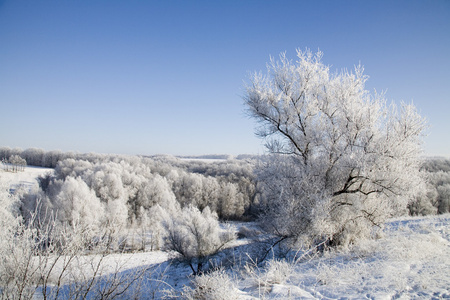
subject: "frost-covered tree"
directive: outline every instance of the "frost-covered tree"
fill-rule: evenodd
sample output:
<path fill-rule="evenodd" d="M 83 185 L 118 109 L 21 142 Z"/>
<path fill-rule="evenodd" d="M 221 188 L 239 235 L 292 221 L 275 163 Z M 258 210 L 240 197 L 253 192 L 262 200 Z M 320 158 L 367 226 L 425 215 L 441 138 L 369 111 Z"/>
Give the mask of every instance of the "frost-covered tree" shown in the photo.
<path fill-rule="evenodd" d="M 137 194 L 137 198 L 135 202 L 138 207 L 142 207 L 147 210 L 157 204 L 159 204 L 164 207 L 166 203 L 171 203 L 176 201 L 175 196 L 170 188 L 169 184 L 165 178 L 157 174 L 147 181 L 142 183 L 139 189 Z"/>
<path fill-rule="evenodd" d="M 37 166 L 42 166 L 44 154 L 44 150 L 43 149 L 33 148 L 28 148 L 21 153 L 21 157 L 25 159 L 28 165 Z"/>
<path fill-rule="evenodd" d="M 224 245 L 235 237 L 233 232 L 229 230 L 221 230 L 218 220 L 217 214 L 213 213 L 207 206 L 202 212 L 195 207 L 191 205 L 185 207 L 176 214 L 173 214 L 171 219 L 163 223 L 166 229 L 165 244 L 167 249 L 178 252 L 183 259 L 187 261 L 191 268 L 194 275 L 201 273 L 203 265 L 208 257 L 218 252 Z"/>
<path fill-rule="evenodd" d="M 272 58 L 268 66 L 268 75 L 257 73 L 252 76 L 244 97 L 249 114 L 259 122 L 258 135 L 267 141 L 267 147 L 277 162 L 271 162 L 260 174 L 265 191 L 266 209 L 266 225 L 284 238 L 309 236 L 308 240 L 326 240 L 338 244 L 351 242 L 359 236 L 367 235 L 373 225 L 380 226 L 386 218 L 405 208 L 408 202 L 423 182 L 419 172 L 419 157 L 422 153 L 421 144 L 422 133 L 425 127 L 424 119 L 418 114 L 414 106 L 402 103 L 399 107 L 394 104 L 388 105 L 382 94 L 370 93 L 365 89 L 366 76 L 361 66 L 356 67 L 354 72 L 343 71 L 331 74 L 329 68 L 320 61 L 323 53 L 297 50 L 297 62 L 292 62 L 282 53 L 278 61 Z"/>
<path fill-rule="evenodd" d="M 168 207 L 164 208 L 157 204 L 153 206 L 147 211 L 141 212 L 141 217 L 140 219 L 141 225 L 144 225 L 144 231 L 146 234 L 150 233 L 150 240 L 151 250 L 160 250 L 164 243 L 164 239 L 166 230 L 163 224 L 167 224 L 171 222 L 171 216 L 176 215 L 179 209 L 178 203 L 174 201 L 175 202 L 171 203 L 175 205 L 172 208 Z"/>
<path fill-rule="evenodd" d="M 220 190 L 219 201 L 219 205 L 218 212 L 221 218 L 231 218 L 239 216 L 240 217 L 244 212 L 244 203 L 243 199 L 242 194 L 238 192 L 237 185 L 230 183 L 223 183 Z"/>
<path fill-rule="evenodd" d="M 87 170 L 92 169 L 92 165 L 90 162 L 83 160 L 76 160 L 72 158 L 68 158 L 59 162 L 58 163 L 55 169 L 55 173 L 59 179 L 64 179 L 69 176 L 75 177 L 79 177 L 80 176 Z"/>
<path fill-rule="evenodd" d="M 170 220 L 170 216 L 178 214 L 180 206 L 173 193 L 170 189 L 167 180 L 163 177 L 156 175 L 153 179 L 143 185 L 139 191 L 137 200 L 135 201 L 138 205 L 139 209 L 138 218 L 138 222 L 140 226 L 142 239 L 144 243 L 149 233 L 151 248 L 153 250 L 158 250 L 162 247 L 164 234 L 165 230 L 162 224 Z"/>
<path fill-rule="evenodd" d="M 24 171 L 27 164 L 26 160 L 24 159 L 18 155 L 13 155 L 8 159 L 7 164 L 9 164 L 9 165 L 6 170 L 9 171 L 16 172 L 20 171 Z"/>
<path fill-rule="evenodd" d="M 83 228 L 95 231 L 102 224 L 104 217 L 104 209 L 102 204 L 95 194 L 80 177 L 75 178 L 71 177 L 67 177 L 65 181 L 62 185 L 59 193 L 56 197 L 57 201 L 55 201 L 54 208 L 60 222 L 67 222 L 73 226 L 77 225 Z"/>
<path fill-rule="evenodd" d="M 172 184 L 174 192 L 178 200 L 182 206 L 186 206 L 191 204 L 195 206 L 202 202 L 202 189 L 203 191 L 202 182 L 202 176 L 198 174 L 183 172 L 185 171 L 180 171 L 177 177 L 177 173 L 173 172 L 169 175 L 172 180 Z"/>
<path fill-rule="evenodd" d="M 208 206 L 209 206 L 212 211 L 217 211 L 218 209 L 218 203 L 220 195 L 220 185 L 217 179 L 213 177 L 208 176 L 202 178 L 202 182 L 203 189 L 202 196 L 202 200 L 197 204 L 199 209 L 202 210 Z"/>
<path fill-rule="evenodd" d="M 62 158 L 63 154 L 61 151 L 57 150 L 52 150 L 54 151 L 51 151 L 44 153 L 43 161 L 42 162 L 42 166 L 45 167 L 51 168 L 55 168 L 59 160 L 60 161 Z"/>

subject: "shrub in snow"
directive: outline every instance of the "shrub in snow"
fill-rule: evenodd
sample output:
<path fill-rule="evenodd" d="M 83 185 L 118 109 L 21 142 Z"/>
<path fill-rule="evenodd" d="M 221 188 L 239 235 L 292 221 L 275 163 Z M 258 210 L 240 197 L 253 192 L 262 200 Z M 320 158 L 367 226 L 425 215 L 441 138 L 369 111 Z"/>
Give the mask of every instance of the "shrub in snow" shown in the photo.
<path fill-rule="evenodd" d="M 201 274 L 203 266 L 209 256 L 218 252 L 226 243 L 235 238 L 234 234 L 231 230 L 225 231 L 221 230 L 218 220 L 217 214 L 211 212 L 208 206 L 201 212 L 195 207 L 190 205 L 185 207 L 177 213 L 173 215 L 170 220 L 163 222 L 166 230 L 165 239 L 165 246 L 167 250 L 175 251 L 180 254 L 183 259 L 187 261 L 191 268 L 194 275 Z"/>
<path fill-rule="evenodd" d="M 432 215 L 437 214 L 438 210 L 438 198 L 439 194 L 434 186 L 428 183 L 427 183 L 424 190 L 418 192 L 410 203 L 408 204 L 409 214 L 413 216 L 424 215 Z"/>
<path fill-rule="evenodd" d="M 21 289 L 24 295 L 28 293 L 24 290 L 26 286 L 22 288 L 15 284 L 15 271 L 20 268 L 22 264 L 19 256 L 16 264 L 15 260 L 13 240 L 16 234 L 20 219 L 16 219 L 17 213 L 17 207 L 18 201 L 17 197 L 9 193 L 9 187 L 1 182 L 0 185 L 0 294 L 1 298 L 8 298 L 13 293 L 16 288 Z"/>
<path fill-rule="evenodd" d="M 273 259 L 273 260 L 268 261 L 266 265 L 265 277 L 265 281 L 270 284 L 284 284 L 292 273 L 293 268 L 292 264 L 287 261 L 283 260 L 277 260 Z"/>
<path fill-rule="evenodd" d="M 247 263 L 244 268 L 244 272 L 243 276 L 248 280 L 249 280 L 251 285 L 258 288 L 259 292 L 263 294 L 270 291 L 275 284 L 285 284 L 293 272 L 294 268 L 293 264 L 285 260 L 273 259 L 266 262 L 264 268 L 260 268 L 256 263 Z"/>
<path fill-rule="evenodd" d="M 279 62 L 272 59 L 268 67 L 268 75 L 255 74 L 246 90 L 245 101 L 249 112 L 261 125 L 257 134 L 267 139 L 267 147 L 275 160 L 262 168 L 259 175 L 265 203 L 263 221 L 272 232 L 284 238 L 305 238 L 313 243 L 327 240 L 332 244 L 345 244 L 368 234 L 372 226 L 381 226 L 387 217 L 405 210 L 407 204 L 421 187 L 423 182 L 420 172 L 421 136 L 426 124 L 413 105 L 387 105 L 383 95 L 369 93 L 365 88 L 366 77 L 362 67 L 357 67 L 354 73 L 344 72 L 331 74 L 328 67 L 321 62 L 322 52 L 313 55 L 310 51 L 298 51 L 298 61 L 294 63 L 281 54 Z"/>
<path fill-rule="evenodd" d="M 39 279 L 39 266 L 34 265 L 32 260 L 36 253 L 36 248 L 39 244 L 39 239 L 37 243 L 35 241 L 39 238 L 36 231 L 28 229 L 21 223 L 19 219 L 15 219 L 7 228 L 2 228 L 0 245 L 0 298 L 5 299 L 31 299 L 36 285 Z"/>
<path fill-rule="evenodd" d="M 186 287 L 183 291 L 182 298 L 189 300 L 201 300 L 199 299 L 208 300 L 228 300 L 239 299 L 239 293 L 233 280 L 223 270 L 219 270 L 211 273 L 201 275 L 193 278 L 192 283 L 193 287 Z"/>

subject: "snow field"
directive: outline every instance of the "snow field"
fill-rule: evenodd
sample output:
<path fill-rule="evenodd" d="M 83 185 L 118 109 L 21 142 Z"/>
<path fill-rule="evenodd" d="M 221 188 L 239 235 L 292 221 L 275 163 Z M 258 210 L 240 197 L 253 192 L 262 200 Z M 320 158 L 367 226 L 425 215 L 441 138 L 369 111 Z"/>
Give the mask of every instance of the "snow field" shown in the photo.
<path fill-rule="evenodd" d="M 450 245 L 449 236 L 450 214 L 432 217 L 406 218 L 389 222 L 383 236 L 376 239 L 362 241 L 356 245 L 345 248 L 328 250 L 322 254 L 312 253 L 295 262 L 290 259 L 272 259 L 260 264 L 250 259 L 248 254 L 252 247 L 256 247 L 260 240 L 244 238 L 239 240 L 229 248 L 215 256 L 216 262 L 224 262 L 219 270 L 200 277 L 192 277 L 187 266 L 180 263 L 170 265 L 165 274 L 167 281 L 173 289 L 171 293 L 178 296 L 182 294 L 188 299 L 194 299 L 191 295 L 198 295 L 191 289 L 196 287 L 205 292 L 209 299 L 439 299 L 450 298 Z M 230 259 L 230 249 L 234 258 Z M 223 292 L 226 287 L 229 293 Z M 233 260 L 232 265 L 226 263 Z M 297 257 L 302 256 L 297 252 Z M 224 298 L 224 293 L 229 296 Z M 186 288 L 185 284 L 192 288 Z"/>
<path fill-rule="evenodd" d="M 293 271 L 285 284 L 275 284 L 265 297 L 269 298 L 288 297 L 295 299 L 338 299 L 342 298 L 359 299 L 411 299 L 440 297 L 445 298 L 450 298 L 450 258 L 449 227 L 450 215 L 405 219 L 401 221 L 393 221 L 389 223 L 384 237 L 378 239 L 362 241 L 357 245 L 345 249 L 329 250 L 322 255 L 293 265 Z"/>
<path fill-rule="evenodd" d="M 12 172 L 6 171 L 0 168 L 0 182 L 11 187 L 9 189 L 14 190 L 19 187 L 23 187 L 30 190 L 33 186 L 37 185 L 37 178 L 41 175 L 45 175 L 46 173 L 53 172 L 53 169 L 49 168 L 26 166 L 24 171 L 20 172 Z"/>

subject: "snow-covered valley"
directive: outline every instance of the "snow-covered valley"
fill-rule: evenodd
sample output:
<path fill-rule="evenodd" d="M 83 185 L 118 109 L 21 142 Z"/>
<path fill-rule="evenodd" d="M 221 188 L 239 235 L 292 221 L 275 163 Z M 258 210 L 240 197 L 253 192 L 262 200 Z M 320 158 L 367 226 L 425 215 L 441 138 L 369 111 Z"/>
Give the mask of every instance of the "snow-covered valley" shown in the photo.
<path fill-rule="evenodd" d="M 439 299 L 450 298 L 450 214 L 421 217 L 406 217 L 389 220 L 384 230 L 372 239 L 364 240 L 344 248 L 333 248 L 322 251 L 312 249 L 295 252 L 284 252 L 274 249 L 264 261 L 258 260 L 266 250 L 269 236 L 260 232 L 256 223 L 234 222 L 228 223 L 240 237 L 211 257 L 205 269 L 205 275 L 193 276 L 191 267 L 180 259 L 176 252 L 151 251 L 131 251 L 127 249 L 113 253 L 98 255 L 92 254 L 78 256 L 72 264 L 73 272 L 79 272 L 88 282 L 90 277 L 97 276 L 91 293 L 86 294 L 86 298 L 98 298 L 99 294 L 95 292 L 115 280 L 131 286 L 123 292 L 115 294 L 115 298 L 124 299 L 134 298 L 145 299 L 178 298 L 195 299 L 196 295 L 192 287 L 194 283 L 206 290 L 211 299 Z M 0 171 L 0 181 L 14 189 L 18 186 L 31 187 L 38 183 L 35 177 L 53 171 L 50 169 L 27 167 L 24 172 L 13 173 Z M 61 285 L 59 298 L 70 298 L 77 283 L 66 281 Z M 61 259 L 54 267 L 54 272 L 47 284 L 49 291 L 58 279 L 57 274 L 64 266 L 65 259 Z M 35 291 L 34 298 L 43 299 L 42 286 Z M 137 238 L 131 232 L 128 239 Z M 133 282 L 128 282 L 126 278 L 133 278 Z"/>

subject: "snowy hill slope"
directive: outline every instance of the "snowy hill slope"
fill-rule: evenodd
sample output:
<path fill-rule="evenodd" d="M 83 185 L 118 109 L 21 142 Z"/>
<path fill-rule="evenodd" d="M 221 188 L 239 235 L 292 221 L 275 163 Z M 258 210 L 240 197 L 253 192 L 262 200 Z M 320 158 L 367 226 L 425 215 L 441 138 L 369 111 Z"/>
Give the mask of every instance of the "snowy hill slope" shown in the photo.
<path fill-rule="evenodd" d="M 319 257 L 314 258 L 295 264 L 291 273 L 284 284 L 274 284 L 265 296 L 269 298 L 280 298 L 289 297 L 295 299 L 337 299 L 341 298 L 368 299 L 397 299 L 450 298 L 450 215 L 432 217 L 408 218 L 393 220 L 389 223 L 383 237 L 373 240 L 363 241 L 349 249 L 330 251 Z M 253 291 L 250 293 L 255 296 L 260 296 Z"/>
<path fill-rule="evenodd" d="M 326 251 L 322 254 L 309 253 L 296 261 L 278 260 L 267 261 L 263 266 L 250 265 L 245 266 L 245 262 L 240 262 L 239 258 L 247 257 L 246 252 L 249 248 L 244 246 L 247 241 L 243 241 L 231 252 L 236 265 L 223 264 L 219 272 L 212 273 L 205 281 L 213 285 L 212 290 L 222 291 L 212 299 L 441 299 L 450 298 L 450 214 L 440 216 L 396 219 L 390 221 L 383 235 L 377 239 L 364 241 L 350 248 Z M 144 285 L 139 289 L 152 291 L 151 296 L 141 293 L 140 298 L 147 299 L 167 297 L 167 293 L 176 298 L 186 294 L 186 288 L 193 279 L 190 268 L 186 265 L 175 260 L 160 261 L 161 256 L 155 256 L 151 253 L 141 253 L 134 256 L 152 267 L 152 271 L 148 273 Z M 229 279 L 231 283 L 227 292 L 223 292 L 224 284 Z M 159 261 L 152 262 L 152 257 L 158 258 Z"/>

